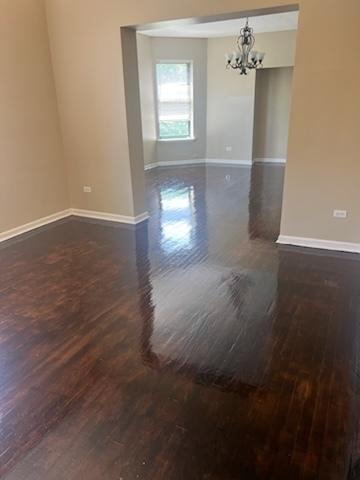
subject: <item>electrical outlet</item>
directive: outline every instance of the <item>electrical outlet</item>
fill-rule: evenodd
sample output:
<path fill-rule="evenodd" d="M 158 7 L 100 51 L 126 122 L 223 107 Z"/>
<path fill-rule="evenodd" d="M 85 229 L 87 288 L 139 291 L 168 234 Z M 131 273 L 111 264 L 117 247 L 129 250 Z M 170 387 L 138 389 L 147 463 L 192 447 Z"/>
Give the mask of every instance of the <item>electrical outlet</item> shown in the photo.
<path fill-rule="evenodd" d="M 232 146 L 226 146 L 226 152 L 231 152 L 232 150 Z"/>
<path fill-rule="evenodd" d="M 83 188 L 83 192 L 86 193 L 90 193 L 92 192 L 92 188 L 89 186 L 84 186 Z"/>
<path fill-rule="evenodd" d="M 333 212 L 333 216 L 336 218 L 347 218 L 347 211 L 345 210 L 334 210 Z"/>

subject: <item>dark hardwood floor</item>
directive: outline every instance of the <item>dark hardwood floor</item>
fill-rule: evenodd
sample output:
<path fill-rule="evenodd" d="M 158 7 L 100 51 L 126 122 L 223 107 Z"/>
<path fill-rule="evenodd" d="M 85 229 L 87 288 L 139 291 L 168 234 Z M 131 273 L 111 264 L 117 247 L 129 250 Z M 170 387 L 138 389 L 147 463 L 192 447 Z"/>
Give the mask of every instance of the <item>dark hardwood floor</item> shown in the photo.
<path fill-rule="evenodd" d="M 9 480 L 198 480 L 303 479 L 346 480 L 360 478 L 359 396 L 360 392 L 360 256 L 277 246 L 284 167 L 258 165 L 251 168 L 197 167 L 155 170 L 146 174 L 151 221 L 136 228 L 77 219 L 69 219 L 0 247 L 0 477 Z"/>

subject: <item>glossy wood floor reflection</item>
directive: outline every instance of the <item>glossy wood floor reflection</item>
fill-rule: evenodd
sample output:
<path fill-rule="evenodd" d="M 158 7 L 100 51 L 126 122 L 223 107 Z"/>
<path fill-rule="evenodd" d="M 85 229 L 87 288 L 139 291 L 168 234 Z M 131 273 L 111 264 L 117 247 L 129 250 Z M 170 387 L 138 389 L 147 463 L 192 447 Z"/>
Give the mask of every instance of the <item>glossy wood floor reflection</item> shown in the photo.
<path fill-rule="evenodd" d="M 0 247 L 0 477 L 9 480 L 190 480 L 313 479 L 336 480 L 360 478 L 359 396 L 360 392 L 360 256 L 280 247 L 275 244 L 279 229 L 283 166 L 256 166 L 251 168 L 197 167 L 158 170 L 146 173 L 151 220 L 138 228 L 71 219 Z"/>

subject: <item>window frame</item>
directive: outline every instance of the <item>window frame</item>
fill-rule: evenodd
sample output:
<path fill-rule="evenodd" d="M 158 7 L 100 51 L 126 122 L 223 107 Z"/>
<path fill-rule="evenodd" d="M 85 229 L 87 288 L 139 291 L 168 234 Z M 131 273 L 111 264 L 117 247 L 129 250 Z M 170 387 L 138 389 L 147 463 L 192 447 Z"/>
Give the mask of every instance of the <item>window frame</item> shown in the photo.
<path fill-rule="evenodd" d="M 157 59 L 154 65 L 155 89 L 156 119 L 156 137 L 158 142 L 182 142 L 191 141 L 195 140 L 194 131 L 194 75 L 193 60 L 184 60 L 180 59 L 172 60 Z M 171 138 L 160 138 L 160 116 L 159 107 L 160 103 L 159 96 L 159 90 L 157 72 L 157 64 L 165 64 L 167 63 L 172 64 L 189 64 L 190 86 L 190 97 L 191 101 L 190 120 L 190 136 L 188 137 L 179 138 L 175 137 Z"/>

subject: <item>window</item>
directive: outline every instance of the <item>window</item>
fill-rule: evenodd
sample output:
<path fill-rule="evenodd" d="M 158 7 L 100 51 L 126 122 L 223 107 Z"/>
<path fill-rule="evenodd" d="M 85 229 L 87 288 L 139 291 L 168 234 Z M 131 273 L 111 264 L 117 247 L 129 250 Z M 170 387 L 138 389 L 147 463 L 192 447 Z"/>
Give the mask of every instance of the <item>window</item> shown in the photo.
<path fill-rule="evenodd" d="M 193 87 L 192 62 L 186 62 L 177 63 L 173 62 L 158 62 L 156 68 L 158 115 L 158 139 L 163 140 L 188 139 L 193 137 Z"/>

